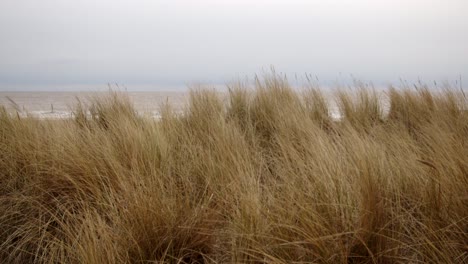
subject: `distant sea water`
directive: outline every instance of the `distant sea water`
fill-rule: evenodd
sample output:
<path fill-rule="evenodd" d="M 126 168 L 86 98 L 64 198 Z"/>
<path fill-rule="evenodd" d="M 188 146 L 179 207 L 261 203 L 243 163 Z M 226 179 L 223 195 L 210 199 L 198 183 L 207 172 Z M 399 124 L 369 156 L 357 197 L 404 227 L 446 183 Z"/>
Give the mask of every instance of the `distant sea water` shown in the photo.
<path fill-rule="evenodd" d="M 50 85 L 38 85 L 32 84 L 28 85 L 4 84 L 0 84 L 0 106 L 5 106 L 10 113 L 20 109 L 19 116 L 32 116 L 40 118 L 50 118 L 54 119 L 71 117 L 73 108 L 77 105 L 78 99 L 85 104 L 90 102 L 90 98 L 105 96 L 108 95 L 110 90 L 121 92 L 128 95 L 136 110 L 142 114 L 153 114 L 157 116 L 162 104 L 167 102 L 173 107 L 175 111 L 180 111 L 187 103 L 190 88 L 207 88 L 222 92 L 227 90 L 226 85 L 214 84 L 163 85 L 130 85 L 108 84 Z"/>
<path fill-rule="evenodd" d="M 168 102 L 173 108 L 177 112 L 181 111 L 188 101 L 190 87 L 186 86 L 168 86 L 164 87 L 146 86 L 132 86 L 128 88 L 124 86 L 112 85 L 105 85 L 97 86 L 93 85 L 69 86 L 54 86 L 40 87 L 36 86 L 32 87 L 23 86 L 19 87 L 10 86 L 6 87 L 0 85 L 0 106 L 6 107 L 8 111 L 13 112 L 18 111 L 21 116 L 30 116 L 49 119 L 61 119 L 73 117 L 73 110 L 80 101 L 85 104 L 89 104 L 92 98 L 108 96 L 110 90 L 124 93 L 129 97 L 136 111 L 142 114 L 148 114 L 154 117 L 159 117 L 159 113 L 161 105 Z M 331 93 L 325 91 L 326 95 L 330 101 L 330 116 L 334 119 L 340 119 L 341 115 Z M 211 88 L 222 93 L 227 91 L 226 85 L 203 85 L 202 88 Z M 384 112 L 388 111 L 388 103 L 383 96 L 381 102 L 385 108 Z M 37 91 L 38 89 L 50 91 Z"/>
<path fill-rule="evenodd" d="M 85 104 L 89 103 L 92 98 L 100 97 L 108 95 L 108 92 L 39 92 L 24 91 L 20 92 L 0 92 L 0 105 L 4 106 L 8 111 L 12 112 L 19 110 L 20 115 L 25 116 L 29 115 L 40 118 L 49 118 L 53 119 L 70 118 L 74 107 L 76 107 L 78 100 Z M 175 111 L 180 111 L 187 102 L 188 95 L 188 91 L 153 91 L 151 92 L 125 92 L 129 97 L 135 108 L 140 113 L 157 115 L 162 104 L 169 102 Z"/>
<path fill-rule="evenodd" d="M 42 119 L 64 119 L 73 117 L 73 109 L 79 101 L 85 104 L 89 104 L 92 98 L 97 98 L 106 96 L 109 92 L 0 92 L 0 105 L 5 107 L 12 114 L 18 110 L 21 117 L 30 116 Z M 189 95 L 189 91 L 154 91 L 150 92 L 124 92 L 131 100 L 136 111 L 141 114 L 151 116 L 156 118 L 160 116 L 159 114 L 161 106 L 166 103 L 170 104 L 176 112 L 182 111 L 183 107 L 187 105 Z M 330 114 L 332 118 L 338 119 L 341 117 L 334 106 L 332 110 Z"/>

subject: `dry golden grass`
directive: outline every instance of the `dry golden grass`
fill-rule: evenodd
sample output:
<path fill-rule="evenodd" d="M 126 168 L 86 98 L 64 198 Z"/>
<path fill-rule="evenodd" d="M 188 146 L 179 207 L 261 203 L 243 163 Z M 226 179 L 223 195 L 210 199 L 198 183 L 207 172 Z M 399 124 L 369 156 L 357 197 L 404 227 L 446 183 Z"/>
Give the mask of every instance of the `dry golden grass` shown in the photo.
<path fill-rule="evenodd" d="M 176 114 L 169 105 L 161 106 L 162 118 L 158 121 L 138 115 L 125 95 L 112 93 L 105 99 L 97 99 L 91 106 L 77 105 L 74 120 L 39 120 L 11 115 L 3 109 L 0 113 L 0 259 L 5 263 L 348 263 L 468 263 L 468 104 L 463 92 L 448 88 L 441 91 L 432 91 L 423 87 L 416 89 L 389 89 L 385 94 L 362 88 L 351 91 L 339 90 L 334 94 L 343 120 L 338 122 L 330 118 L 330 103 L 319 89 L 310 89 L 299 93 L 290 88 L 286 80 L 276 75 L 256 81 L 256 89 L 248 89 L 241 83 L 231 86 L 227 97 L 210 90 L 193 90 L 184 114 Z M 390 107 L 385 115 L 381 95 L 388 98 Z"/>

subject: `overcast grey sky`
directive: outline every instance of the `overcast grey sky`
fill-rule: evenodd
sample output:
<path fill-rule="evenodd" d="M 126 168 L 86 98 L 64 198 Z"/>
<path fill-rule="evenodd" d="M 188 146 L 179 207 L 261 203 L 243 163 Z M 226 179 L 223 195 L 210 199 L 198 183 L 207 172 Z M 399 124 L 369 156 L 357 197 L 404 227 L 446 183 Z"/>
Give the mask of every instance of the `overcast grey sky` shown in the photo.
<path fill-rule="evenodd" d="M 300 75 L 307 72 L 325 81 L 352 74 L 358 78 L 380 82 L 419 78 L 425 81 L 457 79 L 460 74 L 468 80 L 468 0 L 460 0 L 267 0 L 88 0 L 0 0 L 0 85 L 5 85 L 93 84 L 116 82 L 124 84 L 182 84 L 190 82 L 224 82 L 239 77 L 250 76 L 274 65 L 277 71 Z"/>

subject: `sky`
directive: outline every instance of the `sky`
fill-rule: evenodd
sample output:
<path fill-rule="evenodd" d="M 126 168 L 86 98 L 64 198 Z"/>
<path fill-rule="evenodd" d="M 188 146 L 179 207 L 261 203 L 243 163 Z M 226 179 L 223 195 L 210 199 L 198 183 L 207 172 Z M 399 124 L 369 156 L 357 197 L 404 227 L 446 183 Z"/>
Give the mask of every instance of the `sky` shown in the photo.
<path fill-rule="evenodd" d="M 111 83 L 117 83 L 128 86 L 149 85 L 170 87 L 192 83 L 222 83 L 267 72 L 272 65 L 277 71 L 293 76 L 313 75 L 325 83 L 351 78 L 382 83 L 421 79 L 426 82 L 457 80 L 461 77 L 468 80 L 468 0 L 462 0 L 204 0 L 34 0 L 0 0 L 0 90 L 25 87 L 67 87 Z"/>

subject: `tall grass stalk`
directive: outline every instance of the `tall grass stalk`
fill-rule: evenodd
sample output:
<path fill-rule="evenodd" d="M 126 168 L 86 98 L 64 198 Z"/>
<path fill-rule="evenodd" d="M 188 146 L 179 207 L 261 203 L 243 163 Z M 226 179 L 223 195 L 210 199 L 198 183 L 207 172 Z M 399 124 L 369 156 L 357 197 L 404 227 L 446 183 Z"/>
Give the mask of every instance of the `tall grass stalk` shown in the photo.
<path fill-rule="evenodd" d="M 335 97 L 342 119 L 338 121 L 331 118 L 331 102 L 319 88 L 297 92 L 282 77 L 272 76 L 256 80 L 255 90 L 241 83 L 231 87 L 225 97 L 213 91 L 200 89 L 193 90 L 183 114 L 175 113 L 169 104 L 161 107 L 161 120 L 138 116 L 126 94 L 111 93 L 105 98 L 96 99 L 90 105 L 78 104 L 72 120 L 41 120 L 9 114 L 5 108 L 0 108 L 0 259 L 5 263 L 348 263 L 466 263 L 468 258 L 468 124 L 467 99 L 456 89 L 433 91 L 427 88 L 399 90 L 393 87 L 382 94 L 368 88 L 337 92 Z M 386 96 L 390 106 L 385 115 L 381 96 Z"/>

